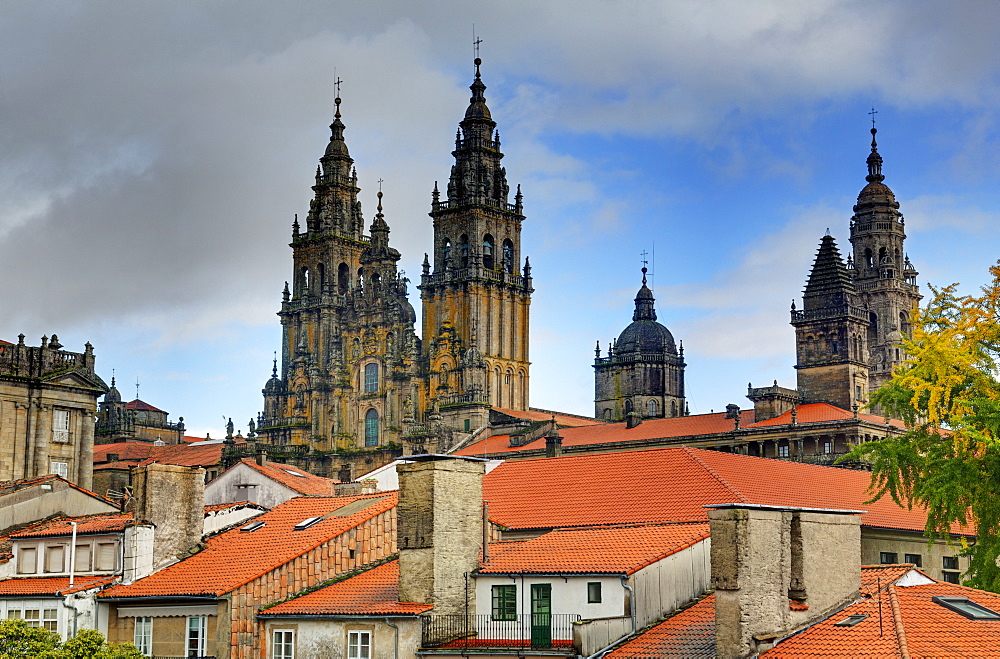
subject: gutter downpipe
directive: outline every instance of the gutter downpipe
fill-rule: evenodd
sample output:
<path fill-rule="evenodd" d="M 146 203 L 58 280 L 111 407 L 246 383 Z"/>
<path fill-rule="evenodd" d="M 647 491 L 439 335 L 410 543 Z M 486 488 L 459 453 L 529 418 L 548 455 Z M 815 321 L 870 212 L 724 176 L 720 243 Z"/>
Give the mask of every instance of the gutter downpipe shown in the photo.
<path fill-rule="evenodd" d="M 75 570 L 75 565 L 76 561 L 75 557 L 76 553 L 75 549 L 77 537 L 77 522 L 74 521 L 70 523 L 72 527 L 72 534 L 70 547 L 69 576 L 69 587 L 72 588 L 74 584 Z"/>
<path fill-rule="evenodd" d="M 394 629 L 394 653 L 393 655 L 394 659 L 399 659 L 398 651 L 399 631 L 399 627 L 391 622 L 390 617 L 385 617 L 386 624 Z"/>

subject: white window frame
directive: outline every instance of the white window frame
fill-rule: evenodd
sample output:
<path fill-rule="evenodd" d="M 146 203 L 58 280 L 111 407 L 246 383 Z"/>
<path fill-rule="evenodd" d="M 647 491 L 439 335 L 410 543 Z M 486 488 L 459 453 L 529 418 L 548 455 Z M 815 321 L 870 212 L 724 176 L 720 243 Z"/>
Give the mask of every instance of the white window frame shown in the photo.
<path fill-rule="evenodd" d="M 38 546 L 21 547 L 19 546 L 17 550 L 18 555 L 17 562 L 17 574 L 38 574 Z M 31 558 L 29 566 L 24 564 L 28 561 L 27 554 L 31 553 Z"/>
<path fill-rule="evenodd" d="M 186 656 L 206 656 L 207 627 L 207 616 L 189 616 L 187 618 L 185 650 Z M 192 648 L 192 642 L 196 643 L 197 647 Z M 193 650 L 197 653 L 194 655 L 190 654 Z"/>
<path fill-rule="evenodd" d="M 69 463 L 65 461 L 58 461 L 54 460 L 50 462 L 50 472 L 59 476 L 67 480 L 69 476 Z"/>
<path fill-rule="evenodd" d="M 295 631 L 291 629 L 272 629 L 272 642 L 270 658 L 274 659 L 294 659 L 295 655 Z"/>
<path fill-rule="evenodd" d="M 66 409 L 54 408 L 52 415 L 52 441 L 58 443 L 69 443 L 70 439 L 70 410 Z"/>
<path fill-rule="evenodd" d="M 95 572 L 102 572 L 115 571 L 117 568 L 118 558 L 117 543 L 113 542 L 100 542 L 96 544 L 93 563 Z M 110 565 L 102 561 L 103 559 L 111 557 Z M 109 550 L 110 555 L 106 555 Z"/>
<path fill-rule="evenodd" d="M 44 572 L 47 574 L 58 574 L 68 572 L 66 565 L 67 553 L 65 544 L 45 545 L 44 558 Z M 59 559 L 57 564 L 52 563 L 57 555 Z"/>
<path fill-rule="evenodd" d="M 147 656 L 151 656 L 153 618 L 148 616 L 143 617 L 138 617 L 134 618 L 134 636 L 133 643 L 140 652 Z"/>
<path fill-rule="evenodd" d="M 347 659 L 371 659 L 372 655 L 371 636 L 371 632 L 366 630 L 352 630 L 348 632 L 348 654 Z"/>

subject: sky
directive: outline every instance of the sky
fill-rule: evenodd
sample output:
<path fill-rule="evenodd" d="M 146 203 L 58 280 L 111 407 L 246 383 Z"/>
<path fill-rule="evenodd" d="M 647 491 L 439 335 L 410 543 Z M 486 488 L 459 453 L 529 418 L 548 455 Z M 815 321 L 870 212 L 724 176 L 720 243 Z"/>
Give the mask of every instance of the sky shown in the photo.
<path fill-rule="evenodd" d="M 280 344 L 281 288 L 291 275 L 291 222 L 308 211 L 313 173 L 329 138 L 334 78 L 340 76 L 345 138 L 357 165 L 363 212 L 370 223 L 381 177 L 385 212 L 417 308 L 420 261 L 431 246 L 430 190 L 448 177 L 455 130 L 468 104 L 475 34 L 480 38 L 487 101 L 501 133 L 509 183 L 523 186 L 525 215 L 521 252 L 530 257 L 535 290 L 531 308 L 531 405 L 580 414 L 593 414 L 593 356 L 629 324 L 646 251 L 659 318 L 685 346 L 687 398 L 692 414 L 748 405 L 746 384 L 795 386 L 794 333 L 788 323 L 790 302 L 799 298 L 821 237 L 829 230 L 846 254 L 851 209 L 864 182 L 874 106 L 884 172 L 905 216 L 908 252 L 923 290 L 956 282 L 972 293 L 1000 255 L 995 228 L 1000 211 L 1000 4 L 992 2 L 854 2 L 511 0 L 376 1 L 51 2 L 0 2 L 0 338 L 37 344 L 55 332 L 68 351 L 94 344 L 99 374 L 109 383 L 113 373 L 126 400 L 138 397 L 184 419 L 190 435 L 221 437 L 228 417 L 242 429 L 262 407 L 261 392 Z"/>

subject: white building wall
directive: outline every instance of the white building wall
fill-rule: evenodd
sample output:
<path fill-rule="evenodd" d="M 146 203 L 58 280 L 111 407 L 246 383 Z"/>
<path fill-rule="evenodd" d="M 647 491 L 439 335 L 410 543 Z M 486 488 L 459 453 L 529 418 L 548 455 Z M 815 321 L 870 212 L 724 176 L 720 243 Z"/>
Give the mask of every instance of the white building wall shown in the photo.
<path fill-rule="evenodd" d="M 262 649 L 261 656 L 272 656 L 270 649 L 274 630 L 293 630 L 295 637 L 295 659 L 334 658 L 347 658 L 347 634 L 352 631 L 368 631 L 371 635 L 371 659 L 416 659 L 421 639 L 421 622 L 415 618 L 390 618 L 397 630 L 387 625 L 384 618 L 362 619 L 295 619 L 290 617 L 286 620 L 269 619 L 264 622 L 266 649 Z"/>
<path fill-rule="evenodd" d="M 710 540 L 706 539 L 642 569 L 633 574 L 630 581 L 635 591 L 637 627 L 641 628 L 665 615 L 709 590 L 711 578 L 710 557 Z"/>
<path fill-rule="evenodd" d="M 226 503 L 243 502 L 255 503 L 270 509 L 300 494 L 264 475 L 243 463 L 239 463 L 205 485 L 205 505 L 213 505 Z"/>

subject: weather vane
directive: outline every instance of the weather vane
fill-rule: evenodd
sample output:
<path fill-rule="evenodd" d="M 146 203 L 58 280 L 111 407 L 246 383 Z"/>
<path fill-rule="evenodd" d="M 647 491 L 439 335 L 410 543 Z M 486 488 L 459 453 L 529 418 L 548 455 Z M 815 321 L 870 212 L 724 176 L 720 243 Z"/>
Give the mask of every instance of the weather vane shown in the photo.
<path fill-rule="evenodd" d="M 647 260 L 648 253 L 646 250 L 642 250 L 641 254 L 642 258 L 642 263 L 644 268 L 648 266 L 648 258 Z"/>
<path fill-rule="evenodd" d="M 873 130 L 875 127 L 876 120 L 875 115 L 879 112 L 873 107 L 875 106 L 872 106 L 871 111 L 868 113 L 871 117 L 872 124 Z"/>
<path fill-rule="evenodd" d="M 139 392 L 140 382 L 138 376 L 136 379 L 136 399 L 139 399 Z"/>

